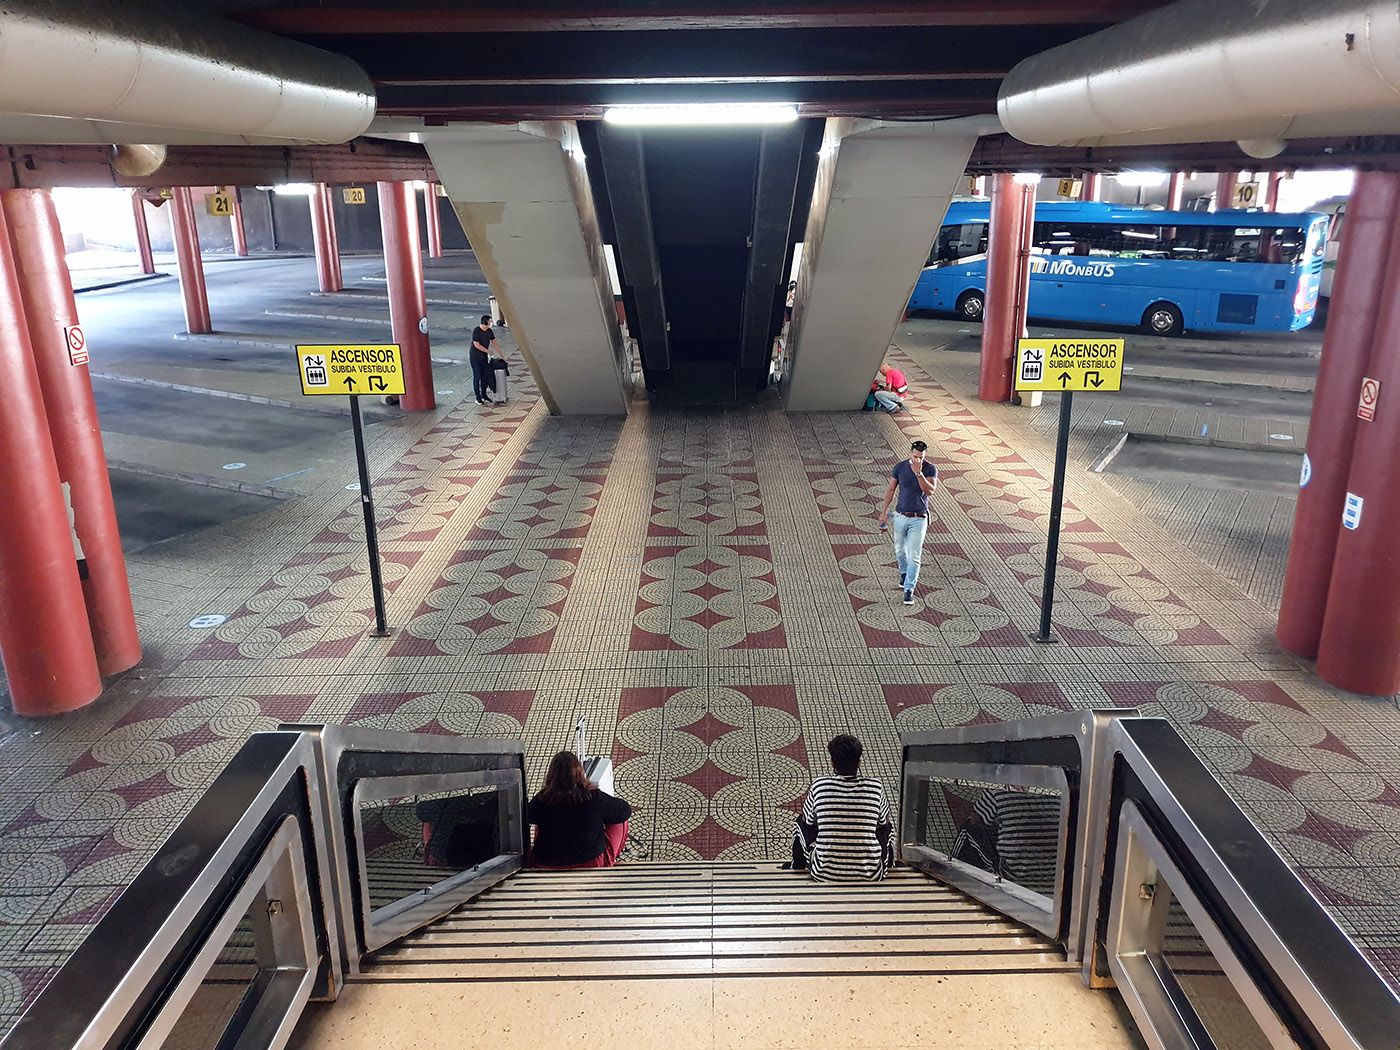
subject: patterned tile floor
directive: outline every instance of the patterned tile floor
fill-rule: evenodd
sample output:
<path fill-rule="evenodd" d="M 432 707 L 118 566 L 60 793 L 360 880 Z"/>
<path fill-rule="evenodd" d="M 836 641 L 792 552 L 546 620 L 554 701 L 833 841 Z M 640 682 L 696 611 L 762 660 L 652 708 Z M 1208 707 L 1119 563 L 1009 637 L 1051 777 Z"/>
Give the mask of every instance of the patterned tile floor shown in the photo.
<path fill-rule="evenodd" d="M 1272 646 L 1270 614 L 1093 476 L 1075 474 L 1066 511 L 1057 623 L 1067 644 L 1043 649 L 1026 641 L 1036 618 L 1051 448 L 1014 410 L 981 405 L 942 371 L 900 353 L 917 393 L 908 414 L 785 414 L 770 407 L 692 414 L 638 409 L 627 419 L 549 418 L 526 376 L 512 406 L 484 411 L 466 402 L 374 430 L 373 458 L 394 637 L 374 640 L 358 507 L 350 470 L 295 504 L 135 556 L 148 660 L 87 711 L 55 721 L 19 724 L 0 751 L 0 1031 L 48 979 L 249 733 L 295 719 L 438 733 L 523 735 L 534 779 L 584 714 L 597 741 L 610 742 L 620 791 L 638 806 L 637 830 L 657 859 L 781 855 L 793 809 L 833 732 L 854 730 L 867 742 L 868 766 L 894 786 L 900 731 L 1016 718 L 1095 705 L 1134 705 L 1170 719 L 1400 988 L 1400 711 L 1395 702 L 1336 694 Z M 943 476 L 916 608 L 902 607 L 872 509 L 891 466 L 912 436 L 927 438 Z M 185 621 L 208 611 L 230 616 L 215 631 L 190 631 Z"/>

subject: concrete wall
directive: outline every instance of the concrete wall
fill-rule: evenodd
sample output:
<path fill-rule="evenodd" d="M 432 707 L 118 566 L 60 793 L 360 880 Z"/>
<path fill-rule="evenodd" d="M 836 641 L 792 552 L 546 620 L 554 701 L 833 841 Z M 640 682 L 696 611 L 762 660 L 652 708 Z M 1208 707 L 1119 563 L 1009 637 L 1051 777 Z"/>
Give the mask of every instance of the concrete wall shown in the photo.
<path fill-rule="evenodd" d="M 424 129 L 422 140 L 475 250 L 478 261 L 511 324 L 511 332 L 531 366 L 549 410 L 558 414 L 625 414 L 630 393 L 621 333 L 617 322 L 599 226 L 576 128 L 572 123 L 523 123 L 514 125 L 459 125 L 444 130 Z"/>
<path fill-rule="evenodd" d="M 837 411 L 859 408 L 893 337 L 952 196 L 965 190 L 964 169 L 977 136 L 963 127 L 915 123 L 890 124 L 847 118 L 828 119 L 807 227 L 789 345 L 790 374 L 784 388 L 785 406 L 793 411 Z"/>
<path fill-rule="evenodd" d="M 244 225 L 250 251 L 313 252 L 309 196 L 283 194 L 247 187 L 241 190 Z M 378 200 L 374 184 L 366 184 L 366 205 L 347 205 L 336 187 L 334 210 L 342 253 L 382 253 Z M 203 253 L 233 253 L 231 220 L 206 214 L 202 191 L 195 199 L 198 232 Z M 65 229 L 65 238 L 72 238 L 76 247 L 112 247 L 135 251 L 134 223 L 123 221 L 104 223 L 101 233 Z M 153 250 L 161 253 L 173 250 L 168 206 L 146 205 L 146 212 Z M 446 250 L 466 249 L 470 246 L 448 198 L 436 197 Z M 422 204 L 426 194 L 419 192 L 420 243 L 426 248 L 426 218 Z"/>

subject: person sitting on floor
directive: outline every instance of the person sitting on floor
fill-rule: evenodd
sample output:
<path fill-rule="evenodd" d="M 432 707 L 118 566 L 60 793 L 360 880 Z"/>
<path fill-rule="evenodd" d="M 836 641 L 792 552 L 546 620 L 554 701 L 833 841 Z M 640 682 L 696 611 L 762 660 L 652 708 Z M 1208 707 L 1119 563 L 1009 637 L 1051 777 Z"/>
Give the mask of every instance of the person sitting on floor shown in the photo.
<path fill-rule="evenodd" d="M 872 385 L 871 393 L 878 406 L 891 413 L 903 410 L 905 406 L 902 395 L 908 392 L 908 385 L 904 373 L 886 363 L 882 363 L 879 368 L 879 374 Z"/>
<path fill-rule="evenodd" d="M 794 828 L 792 869 L 808 871 L 814 880 L 833 882 L 877 881 L 883 878 L 893 861 L 893 829 L 892 818 L 882 783 L 878 779 L 858 776 L 863 749 L 859 739 L 845 734 L 834 737 L 827 745 L 835 775 L 818 778 L 810 787 Z"/>
<path fill-rule="evenodd" d="M 530 800 L 527 810 L 528 822 L 537 827 L 533 845 L 533 866 L 554 869 L 608 867 L 615 865 L 627 841 L 631 808 L 627 802 L 601 791 L 588 780 L 579 757 L 573 751 L 561 751 L 551 760 L 542 790 Z"/>

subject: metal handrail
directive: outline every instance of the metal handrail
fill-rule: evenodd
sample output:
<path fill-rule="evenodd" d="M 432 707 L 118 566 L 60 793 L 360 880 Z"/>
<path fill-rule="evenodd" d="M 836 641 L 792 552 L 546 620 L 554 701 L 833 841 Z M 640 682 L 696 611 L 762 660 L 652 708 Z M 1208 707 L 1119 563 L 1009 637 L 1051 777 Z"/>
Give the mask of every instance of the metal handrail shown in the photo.
<path fill-rule="evenodd" d="M 1143 894 L 1141 885 L 1128 883 L 1120 856 L 1128 827 L 1154 840 L 1166 866 L 1175 869 L 1185 891 L 1197 899 L 1204 921 L 1217 928 L 1244 980 L 1248 981 L 1300 1046 L 1373 1050 L 1394 1050 L 1400 1030 L 1400 999 L 1349 937 L 1166 720 L 1139 718 L 1118 721 L 1106 730 L 1097 780 L 1106 792 L 1098 840 L 1090 848 L 1104 860 L 1091 904 L 1103 962 L 1113 963 L 1106 942 L 1113 912 Z"/>
<path fill-rule="evenodd" d="M 519 741 L 452 737 L 308 725 L 252 735 L 2 1041 L 0 1050 L 112 1050 L 161 1046 L 236 930 L 253 940 L 258 972 L 232 1018 L 241 1046 L 282 1046 L 308 1000 L 336 998 L 347 972 L 357 972 L 362 954 L 440 916 L 500 881 L 522 865 L 525 851 L 523 746 Z M 499 855 L 465 872 L 445 870 L 443 878 L 387 908 L 371 909 L 363 872 L 358 801 L 462 790 L 488 789 L 497 795 Z"/>
<path fill-rule="evenodd" d="M 1094 805 L 1100 795 L 1093 788 L 1099 746 L 1108 722 L 1137 714 L 1133 710 L 1108 709 L 902 735 L 903 771 L 901 786 L 900 858 L 1060 941 L 1071 961 L 1080 959 L 1088 928 L 1085 907 L 1091 877 L 1081 862 L 1083 847 L 1101 818 Z M 1020 787 L 1054 785 L 1062 791 L 1064 809 L 1056 868 L 1056 888 L 1048 909 L 989 873 L 979 871 L 915 842 L 925 815 L 918 806 L 922 783 L 934 778 L 977 780 Z"/>
<path fill-rule="evenodd" d="M 307 899 L 297 902 L 315 947 L 314 957 L 304 961 L 308 972 L 287 1002 L 331 993 L 334 985 L 329 947 L 337 937 L 334 913 L 320 905 L 328 897 L 328 855 L 316 828 L 320 806 L 312 742 L 296 733 L 259 733 L 251 737 L 2 1041 L 3 1050 L 52 1050 L 57 1047 L 114 1048 L 148 1044 L 172 1023 L 184 987 L 208 945 L 228 915 L 245 903 L 239 893 L 261 869 L 271 870 L 270 848 L 286 847 L 304 878 L 291 877 L 292 890 L 304 889 Z"/>
<path fill-rule="evenodd" d="M 998 885 L 994 873 L 965 869 L 919 845 L 920 780 L 967 778 L 986 783 L 1025 786 L 1033 769 L 1061 772 L 1074 834 L 1062 837 L 1057 865 L 1056 935 L 1070 958 L 1082 961 L 1084 983 L 1105 988 L 1117 982 L 1144 1035 L 1153 1047 L 1214 1047 L 1209 1034 L 1191 1015 L 1189 999 L 1139 951 L 1129 959 L 1128 946 L 1143 924 L 1132 916 L 1153 906 L 1154 893 L 1171 891 L 1218 958 L 1221 972 L 1272 1046 L 1394 1050 L 1400 1026 L 1400 999 L 1168 722 L 1125 712 L 1098 711 L 905 736 L 901 826 L 904 858 L 1017 919 L 1027 916 L 1023 898 Z"/>

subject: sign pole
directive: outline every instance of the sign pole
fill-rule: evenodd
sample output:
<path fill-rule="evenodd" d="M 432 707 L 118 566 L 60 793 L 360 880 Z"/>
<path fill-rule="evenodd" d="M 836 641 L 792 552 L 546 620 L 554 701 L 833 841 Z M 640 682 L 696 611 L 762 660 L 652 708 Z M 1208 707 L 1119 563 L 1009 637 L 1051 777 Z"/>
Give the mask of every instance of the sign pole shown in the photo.
<path fill-rule="evenodd" d="M 1057 640 L 1051 633 L 1052 614 L 1063 501 L 1068 442 L 1072 412 L 1073 392 L 1067 390 L 1061 395 L 1050 513 L 1039 631 L 1033 640 L 1041 644 L 1054 644 Z"/>
<path fill-rule="evenodd" d="M 358 395 L 351 394 L 350 401 L 360 487 L 360 497 L 363 510 L 376 623 L 372 636 L 385 637 L 389 634 L 386 624 L 385 604 L 381 574 L 376 522 L 364 440 L 363 427 Z"/>

